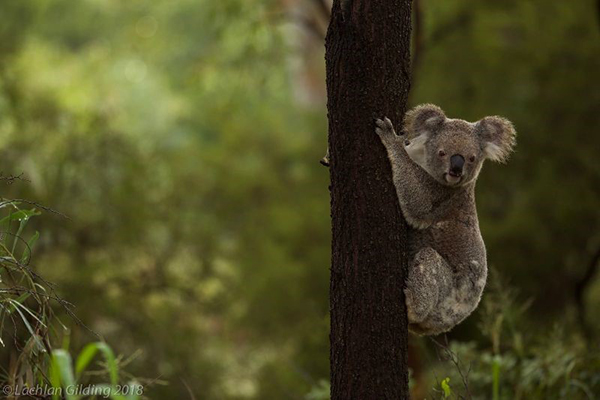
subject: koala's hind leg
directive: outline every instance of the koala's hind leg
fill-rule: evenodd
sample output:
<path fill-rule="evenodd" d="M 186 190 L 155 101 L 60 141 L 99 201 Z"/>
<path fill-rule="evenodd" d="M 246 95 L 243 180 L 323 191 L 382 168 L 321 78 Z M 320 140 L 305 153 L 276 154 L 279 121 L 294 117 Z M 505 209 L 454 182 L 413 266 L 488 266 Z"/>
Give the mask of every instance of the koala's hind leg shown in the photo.
<path fill-rule="evenodd" d="M 425 320 L 437 304 L 440 290 L 447 285 L 447 268 L 445 260 L 433 248 L 427 247 L 420 250 L 416 255 L 409 266 L 408 277 L 405 292 L 406 301 L 409 323 L 413 324 L 417 324 Z"/>

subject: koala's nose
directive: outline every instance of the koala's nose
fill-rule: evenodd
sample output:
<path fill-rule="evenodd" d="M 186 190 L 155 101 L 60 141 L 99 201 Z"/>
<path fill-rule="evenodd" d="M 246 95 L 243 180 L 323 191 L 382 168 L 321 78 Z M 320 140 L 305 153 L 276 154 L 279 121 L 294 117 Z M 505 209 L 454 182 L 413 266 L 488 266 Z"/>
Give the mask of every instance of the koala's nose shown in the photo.
<path fill-rule="evenodd" d="M 451 175 L 457 176 L 461 176 L 462 174 L 464 164 L 465 160 L 464 157 L 458 154 L 456 154 L 450 157 L 450 171 Z"/>

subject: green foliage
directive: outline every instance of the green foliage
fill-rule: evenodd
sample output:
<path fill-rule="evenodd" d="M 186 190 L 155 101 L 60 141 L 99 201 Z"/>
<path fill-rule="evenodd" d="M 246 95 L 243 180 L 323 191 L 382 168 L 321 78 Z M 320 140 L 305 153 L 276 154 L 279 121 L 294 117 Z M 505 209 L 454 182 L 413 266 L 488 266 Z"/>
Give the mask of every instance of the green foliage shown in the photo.
<path fill-rule="evenodd" d="M 449 384 L 450 382 L 450 378 L 448 377 L 441 381 L 440 385 L 443 392 L 443 394 L 444 398 L 448 398 L 452 396 L 452 392 L 451 388 Z"/>
<path fill-rule="evenodd" d="M 67 400 L 78 400 L 87 396 L 82 396 L 73 388 L 83 388 L 79 391 L 82 392 L 84 387 L 81 383 L 80 379 L 86 368 L 92 360 L 97 352 L 101 352 L 105 359 L 106 365 L 110 378 L 110 384 L 95 384 L 90 386 L 90 395 L 99 397 L 108 398 L 115 400 L 136 400 L 140 399 L 143 392 L 143 387 L 138 382 L 133 381 L 126 385 L 119 385 L 119 368 L 112 350 L 105 342 L 94 342 L 87 345 L 79 354 L 74 370 L 70 354 L 66 351 L 61 349 L 53 350 L 49 373 L 51 385 L 55 388 L 62 388 L 61 393 L 65 394 Z M 54 395 L 53 400 L 60 400 L 60 395 Z"/>
<path fill-rule="evenodd" d="M 509 315 L 521 315 L 520 319 L 513 320 L 513 325 L 503 322 L 495 324 L 493 331 L 487 331 L 488 347 L 472 341 L 465 342 L 455 341 L 441 347 L 441 359 L 449 361 L 440 363 L 432 371 L 433 375 L 449 375 L 441 384 L 444 391 L 439 398 L 504 399 L 590 399 L 600 391 L 600 351 L 595 344 L 588 347 L 578 334 L 568 333 L 557 324 L 551 334 L 540 332 L 527 332 L 526 316 L 522 312 L 522 307 L 517 296 L 505 296 L 511 291 L 506 286 L 496 283 L 484 301 L 483 307 L 489 315 L 483 320 L 499 321 L 510 321 Z M 444 387 L 444 382 L 451 388 L 454 394 L 449 397 L 448 392 Z M 458 385 L 449 385 L 449 382 L 462 382 Z M 498 276 L 494 274 L 495 282 L 501 281 Z M 501 307 L 496 307 L 499 301 L 503 302 Z"/>
<path fill-rule="evenodd" d="M 107 373 L 110 378 L 110 385 L 96 384 L 90 387 L 97 391 L 96 396 L 108 395 L 115 400 L 138 400 L 144 389 L 136 381 L 124 386 L 119 385 L 120 375 L 118 363 L 111 348 L 104 342 L 91 343 L 84 347 L 77 359 L 74 371 L 70 353 L 65 349 L 55 349 L 52 344 L 57 341 L 56 329 L 67 329 L 56 317 L 53 311 L 53 302 L 69 311 L 70 304 L 58 297 L 53 286 L 31 268 L 32 250 L 40 235 L 38 230 L 26 240 L 26 228 L 31 218 L 42 214 L 37 208 L 20 208 L 34 203 L 24 200 L 0 199 L 0 210 L 6 215 L 0 218 L 0 225 L 2 232 L 0 238 L 0 345 L 4 348 L 9 344 L 16 344 L 20 350 L 19 358 L 11 360 L 9 368 L 2 368 L 0 382 L 16 392 L 20 388 L 38 388 L 46 393 L 51 394 L 54 400 L 78 400 L 88 396 L 82 396 L 83 383 L 90 383 L 85 371 L 98 351 L 104 355 Z M 10 183 L 19 177 L 7 177 L 1 176 L 0 180 Z M 46 207 L 35 205 L 40 208 L 51 211 Z"/>
<path fill-rule="evenodd" d="M 556 335 L 545 342 L 531 341 L 531 349 L 522 355 L 509 348 L 497 355 L 479 347 L 473 342 L 462 343 L 458 342 L 452 343 L 450 348 L 465 365 L 470 365 L 470 372 L 468 376 L 468 390 L 461 386 L 450 385 L 457 394 L 450 398 L 500 399 L 591 399 L 600 389 L 600 356 L 596 353 L 590 354 L 586 348 L 571 342 L 563 336 Z M 450 375 L 451 382 L 462 382 L 460 374 L 450 366 L 445 366 L 443 371 Z"/>
<path fill-rule="evenodd" d="M 43 282 L 30 268 L 31 252 L 40 234 L 36 232 L 28 238 L 25 234 L 25 229 L 31 217 L 41 214 L 36 208 L 22 209 L 23 201 L 17 201 L 0 198 L 0 210 L 4 215 L 0 220 L 1 233 L 0 238 L 0 346 L 5 347 L 12 341 L 19 340 L 14 335 L 24 334 L 27 338 L 24 342 L 22 352 L 16 364 L 28 370 L 35 370 L 38 365 L 44 365 L 44 360 L 49 349 L 44 340 L 50 329 L 52 312 L 49 308 L 49 301 L 54 295 L 50 288 L 44 287 Z M 3 367 L 3 375 L 9 374 Z M 9 332 L 13 334 L 12 338 L 8 336 Z"/>
<path fill-rule="evenodd" d="M 274 367 L 281 378 L 274 390 L 307 393 L 306 370 L 314 380 L 327 376 L 327 311 L 328 245 L 327 175 L 317 161 L 323 153 L 325 121 L 293 106 L 286 58 L 288 49 L 277 21 L 270 21 L 273 6 L 259 1 L 206 2 L 203 6 L 194 1 L 124 4 L 120 2 L 85 2 L 51 1 L 36 25 L 26 28 L 27 38 L 3 68 L 0 96 L 0 136 L 3 147 L 9 149 L 3 161 L 13 170 L 24 171 L 32 184 L 11 188 L 15 196 L 39 199 L 68 213 L 71 219 L 64 223 L 42 220 L 39 227 L 46 241 L 38 254 L 38 272 L 59 285 L 61 293 L 77 306 L 77 314 L 123 354 L 143 350 L 132 372 L 140 376 L 160 376 L 172 385 L 152 388 L 155 398 L 183 398 L 191 391 L 207 398 L 246 396 L 266 391 L 272 380 L 266 371 Z M 77 348 L 85 344 L 77 331 L 72 339 Z M 58 26 L 55 20 L 70 21 Z"/>

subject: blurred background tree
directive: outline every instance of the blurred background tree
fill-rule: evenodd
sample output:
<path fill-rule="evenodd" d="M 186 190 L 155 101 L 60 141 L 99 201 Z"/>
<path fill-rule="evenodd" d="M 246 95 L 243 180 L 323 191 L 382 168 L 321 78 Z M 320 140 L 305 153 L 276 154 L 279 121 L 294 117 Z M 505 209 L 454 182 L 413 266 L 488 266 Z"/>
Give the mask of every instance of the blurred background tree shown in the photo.
<path fill-rule="evenodd" d="M 153 0 L 3 0 L 0 4 L 0 145 L 4 173 L 24 174 L 31 182 L 3 187 L 2 197 L 31 199 L 69 214 L 71 221 L 45 214 L 32 224 L 41 232 L 33 264 L 76 309 L 77 315 L 121 354 L 141 353 L 129 369 L 135 376 L 168 381 L 146 388 L 149 399 L 190 398 L 190 390 L 199 399 L 242 399 L 321 398 L 328 373 L 328 288 L 330 236 L 328 174 L 318 163 L 326 145 L 323 45 L 328 3 L 305 0 Z M 518 354 L 517 338 L 526 334 L 525 344 L 557 325 L 564 333 L 555 340 L 578 357 L 585 335 L 591 339 L 587 352 L 598 351 L 600 284 L 594 260 L 600 246 L 600 165 L 595 157 L 600 145 L 600 20 L 596 2 L 419 0 L 412 105 L 424 102 L 438 103 L 450 115 L 472 120 L 494 113 L 512 119 L 519 133 L 517 152 L 507 166 L 485 166 L 477 191 L 480 219 L 491 265 L 518 290 L 517 305 L 532 301 L 526 316 L 513 320 L 490 290 L 488 305 L 448 335 L 456 343 L 472 343 L 493 356 L 509 350 Z M 416 382 L 426 394 L 435 383 L 428 373 L 442 374 L 431 343 L 414 337 Z M 505 312 L 503 326 L 510 328 L 511 347 L 495 346 L 481 323 Z M 75 351 L 93 339 L 86 330 L 71 323 L 71 346 Z M 17 349 L 8 344 L 0 350 L 0 365 L 7 369 Z M 587 386 L 600 381 L 598 362 L 585 369 Z M 514 389 L 507 377 L 504 395 Z"/>

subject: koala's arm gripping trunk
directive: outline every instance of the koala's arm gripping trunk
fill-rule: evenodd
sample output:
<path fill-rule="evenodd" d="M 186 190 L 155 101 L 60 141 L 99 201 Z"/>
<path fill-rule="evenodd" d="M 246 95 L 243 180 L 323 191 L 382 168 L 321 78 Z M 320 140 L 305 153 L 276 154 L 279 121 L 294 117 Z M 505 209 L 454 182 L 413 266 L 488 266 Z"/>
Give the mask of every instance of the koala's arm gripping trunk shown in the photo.
<path fill-rule="evenodd" d="M 403 288 L 406 275 L 406 244 L 407 226 L 401 214 L 385 150 L 374 132 L 374 117 L 388 116 L 395 121 L 402 121 L 409 91 L 411 8 L 410 0 L 355 0 L 351 2 L 335 0 L 326 41 L 326 49 L 332 224 L 332 257 L 330 298 L 331 320 L 331 399 L 408 399 L 407 336 L 407 319 Z"/>
<path fill-rule="evenodd" d="M 411 160 L 404 147 L 405 135 L 397 136 L 391 121 L 385 117 L 384 121 L 378 118 L 376 131 L 386 149 L 392 169 L 393 179 L 403 214 L 409 224 L 414 228 L 421 229 L 428 227 L 442 216 L 447 213 L 447 207 L 444 207 L 442 198 L 437 199 L 433 197 L 434 192 L 440 194 L 440 190 L 432 189 L 431 179 L 424 170 Z M 435 202 L 438 207 L 433 207 Z"/>

